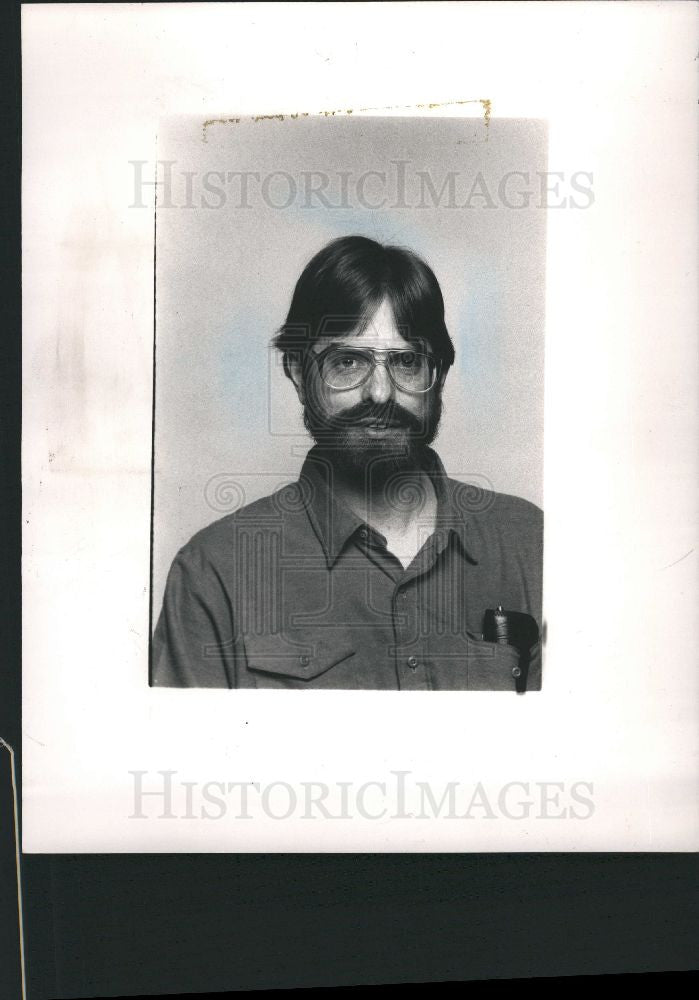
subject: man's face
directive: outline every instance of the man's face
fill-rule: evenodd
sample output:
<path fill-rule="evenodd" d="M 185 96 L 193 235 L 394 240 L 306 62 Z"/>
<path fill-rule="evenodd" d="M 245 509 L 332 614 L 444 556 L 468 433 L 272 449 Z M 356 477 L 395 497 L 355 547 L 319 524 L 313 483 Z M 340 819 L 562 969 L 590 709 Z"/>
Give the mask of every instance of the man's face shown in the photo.
<path fill-rule="evenodd" d="M 388 355 L 379 354 L 373 371 L 360 385 L 350 388 L 331 387 L 322 376 L 320 366 L 313 357 L 308 362 L 303 383 L 304 422 L 316 441 L 332 454 L 334 464 L 348 472 L 357 473 L 369 471 L 381 477 L 393 472 L 418 467 L 421 452 L 435 438 L 441 413 L 441 382 L 437 380 L 432 388 L 421 392 L 409 391 L 395 383 L 388 371 Z M 396 326 L 390 306 L 385 299 L 361 334 L 318 338 L 309 349 L 316 358 L 327 357 L 328 348 L 373 349 L 377 351 L 406 351 L 408 361 L 415 357 L 416 350 L 430 354 L 429 347 L 419 348 L 403 338 Z M 351 370 L 356 363 L 349 353 L 344 357 L 340 351 L 337 363 Z M 343 382 L 340 376 L 332 382 Z M 399 376 L 401 382 L 411 381 Z"/>

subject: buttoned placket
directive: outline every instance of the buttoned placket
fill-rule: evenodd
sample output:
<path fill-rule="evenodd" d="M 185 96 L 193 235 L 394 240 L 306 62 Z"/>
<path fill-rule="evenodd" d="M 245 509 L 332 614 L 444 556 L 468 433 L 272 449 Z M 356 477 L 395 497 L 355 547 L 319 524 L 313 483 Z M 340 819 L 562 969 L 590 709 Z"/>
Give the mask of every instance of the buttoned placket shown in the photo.
<path fill-rule="evenodd" d="M 398 688 L 402 690 L 426 691 L 431 689 L 429 678 L 429 662 L 422 629 L 418 599 L 418 579 L 431 569 L 447 544 L 448 532 L 437 530 L 431 535 L 408 568 L 404 569 L 397 558 L 387 549 L 384 537 L 368 526 L 362 526 L 357 533 L 360 549 L 396 583 L 392 601 L 392 621 L 395 644 L 392 650 Z"/>
<path fill-rule="evenodd" d="M 430 690 L 428 664 L 425 654 L 425 650 L 421 644 L 420 611 L 418 606 L 416 576 L 410 576 L 407 580 L 403 578 L 396 589 L 393 601 L 393 622 L 395 642 L 394 656 L 399 690 Z"/>

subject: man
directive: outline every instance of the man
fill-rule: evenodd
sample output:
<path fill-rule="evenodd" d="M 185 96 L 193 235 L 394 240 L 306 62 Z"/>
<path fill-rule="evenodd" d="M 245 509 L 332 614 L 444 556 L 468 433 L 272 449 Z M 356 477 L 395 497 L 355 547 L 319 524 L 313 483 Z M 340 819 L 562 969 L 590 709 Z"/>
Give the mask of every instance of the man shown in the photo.
<path fill-rule="evenodd" d="M 305 425 L 315 441 L 295 483 L 220 520 L 196 534 L 178 553 L 169 573 L 163 607 L 153 640 L 152 681 L 154 685 L 238 688 L 524 691 L 541 688 L 541 608 L 542 512 L 534 505 L 516 497 L 477 489 L 449 478 L 431 446 L 440 422 L 442 389 L 454 356 L 438 282 L 427 264 L 409 251 L 353 235 L 330 243 L 309 262 L 296 285 L 287 319 L 274 341 L 302 405 Z"/>

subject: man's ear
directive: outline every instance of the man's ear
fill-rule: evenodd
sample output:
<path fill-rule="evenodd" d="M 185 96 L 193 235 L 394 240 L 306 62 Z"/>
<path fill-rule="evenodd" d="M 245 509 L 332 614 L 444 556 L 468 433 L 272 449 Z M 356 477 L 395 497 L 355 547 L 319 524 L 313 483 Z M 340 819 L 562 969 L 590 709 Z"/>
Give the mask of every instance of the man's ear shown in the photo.
<path fill-rule="evenodd" d="M 304 405 L 305 397 L 303 382 L 303 371 L 302 354 L 298 351 L 288 351 L 284 357 L 284 368 L 285 372 L 294 385 L 300 402 Z"/>

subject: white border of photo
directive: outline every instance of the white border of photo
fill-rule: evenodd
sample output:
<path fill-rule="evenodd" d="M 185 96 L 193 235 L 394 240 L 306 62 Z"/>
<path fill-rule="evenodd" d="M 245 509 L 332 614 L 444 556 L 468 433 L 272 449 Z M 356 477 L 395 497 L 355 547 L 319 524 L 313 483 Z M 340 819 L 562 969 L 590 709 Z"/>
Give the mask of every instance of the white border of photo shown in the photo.
<path fill-rule="evenodd" d="M 99 852 L 691 851 L 699 847 L 696 516 L 697 446 L 697 238 L 695 4 L 451 4 L 39 5 L 23 7 L 23 657 L 23 850 L 30 853 Z M 168 116 L 319 112 L 477 116 L 489 116 L 543 118 L 549 123 L 549 171 L 592 173 L 595 204 L 584 210 L 549 208 L 547 242 L 545 473 L 545 612 L 547 631 L 543 690 L 520 697 L 499 693 L 271 692 L 148 689 L 147 683 L 153 313 L 153 215 L 131 209 L 133 160 L 154 161 L 159 121 Z M 134 805 L 136 771 L 157 793 L 166 771 L 174 772 L 170 807 L 161 794 L 145 800 L 143 819 Z M 454 786 L 458 805 L 421 813 L 421 787 L 439 801 Z M 353 797 L 365 785 L 363 808 L 337 809 L 343 782 Z M 330 789 L 325 815 L 308 783 Z M 401 802 L 397 771 L 408 775 L 409 802 Z M 231 808 L 206 804 L 207 783 Z M 248 819 L 241 813 L 240 787 L 249 788 Z"/>

